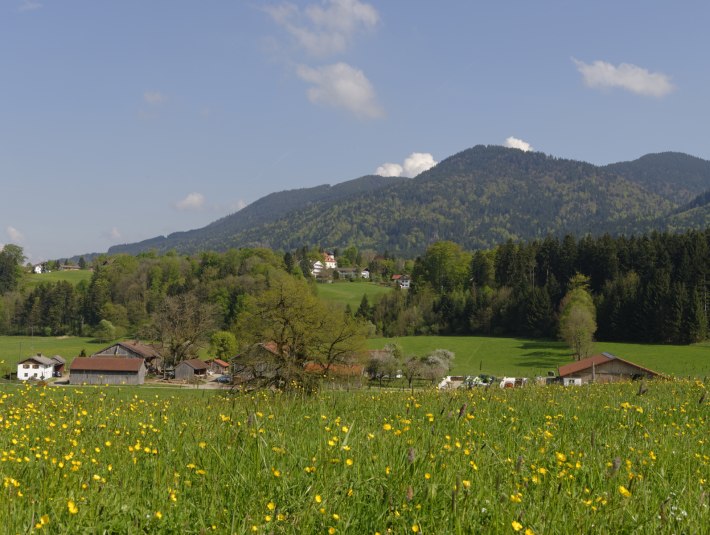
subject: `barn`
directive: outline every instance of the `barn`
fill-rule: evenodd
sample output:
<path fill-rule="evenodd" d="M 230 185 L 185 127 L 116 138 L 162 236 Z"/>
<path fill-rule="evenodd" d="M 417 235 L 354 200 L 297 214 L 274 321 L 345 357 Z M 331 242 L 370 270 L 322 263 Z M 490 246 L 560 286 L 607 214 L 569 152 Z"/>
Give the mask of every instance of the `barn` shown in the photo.
<path fill-rule="evenodd" d="M 89 358 L 76 358 L 71 362 L 69 383 L 73 385 L 90 384 L 95 385 L 99 384 L 120 385 L 140 385 L 144 383 L 146 372 L 146 367 L 143 359 L 115 357 L 91 357 Z"/>
<path fill-rule="evenodd" d="M 651 378 L 660 377 L 660 374 L 609 353 L 602 353 L 562 366 L 558 368 L 558 374 L 565 385 L 580 385 L 594 382 L 599 383 L 606 383 L 645 378 Z"/>
<path fill-rule="evenodd" d="M 180 362 L 175 368 L 175 379 L 188 381 L 200 376 L 206 376 L 208 368 L 208 365 L 200 359 L 190 359 Z"/>
<path fill-rule="evenodd" d="M 133 341 L 124 341 L 116 343 L 97 352 L 91 355 L 92 358 L 97 357 L 117 357 L 143 359 L 148 370 L 154 373 L 158 372 L 162 366 L 162 355 L 154 346 L 142 343 L 137 340 Z"/>

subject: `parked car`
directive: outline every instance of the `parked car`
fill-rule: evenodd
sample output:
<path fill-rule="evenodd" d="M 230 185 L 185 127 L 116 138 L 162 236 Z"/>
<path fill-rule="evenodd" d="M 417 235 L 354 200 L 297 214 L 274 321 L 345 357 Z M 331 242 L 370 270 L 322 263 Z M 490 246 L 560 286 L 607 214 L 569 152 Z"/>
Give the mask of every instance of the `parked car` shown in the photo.
<path fill-rule="evenodd" d="M 222 375 L 216 379 L 216 382 L 223 384 L 231 384 L 232 380 L 231 376 L 226 375 Z"/>

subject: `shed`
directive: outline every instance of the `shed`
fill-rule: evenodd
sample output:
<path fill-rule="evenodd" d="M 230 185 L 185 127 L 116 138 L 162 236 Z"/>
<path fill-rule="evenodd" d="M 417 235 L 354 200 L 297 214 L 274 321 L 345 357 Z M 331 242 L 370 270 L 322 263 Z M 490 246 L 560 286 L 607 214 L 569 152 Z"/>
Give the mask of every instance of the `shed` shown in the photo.
<path fill-rule="evenodd" d="M 617 381 L 660 377 L 661 374 L 621 358 L 609 353 L 602 353 L 562 366 L 558 368 L 558 375 L 562 378 L 565 385 L 584 384 L 594 382 L 600 383 L 619 382 Z"/>
<path fill-rule="evenodd" d="M 51 378 L 54 374 L 55 361 L 38 353 L 39 354 L 27 358 L 19 362 L 17 366 L 17 378 L 20 380 L 46 380 Z"/>
<path fill-rule="evenodd" d="M 114 357 L 87 357 L 74 359 L 70 367 L 70 384 L 74 385 L 85 384 L 135 385 L 139 385 L 144 383 L 146 372 L 145 362 L 141 359 Z"/>
<path fill-rule="evenodd" d="M 50 358 L 54 363 L 54 376 L 60 376 L 64 372 L 66 364 L 66 360 L 62 356 L 58 355 L 55 355 Z"/>
<path fill-rule="evenodd" d="M 228 362 L 218 358 L 214 358 L 216 359 L 211 359 L 204 362 L 209 366 L 209 370 L 213 373 L 224 374 L 228 374 L 230 366 Z"/>
<path fill-rule="evenodd" d="M 197 376 L 206 376 L 208 368 L 208 364 L 200 359 L 195 358 L 195 359 L 184 360 L 175 367 L 175 379 L 184 380 L 190 380 Z"/>

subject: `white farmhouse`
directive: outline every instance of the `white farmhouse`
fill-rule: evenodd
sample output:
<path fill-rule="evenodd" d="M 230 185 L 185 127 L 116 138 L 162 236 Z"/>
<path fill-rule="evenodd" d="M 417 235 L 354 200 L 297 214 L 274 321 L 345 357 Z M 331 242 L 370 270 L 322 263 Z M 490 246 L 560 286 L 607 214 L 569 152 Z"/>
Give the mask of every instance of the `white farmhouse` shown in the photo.
<path fill-rule="evenodd" d="M 27 358 L 18 363 L 17 372 L 17 378 L 20 380 L 46 380 L 53 377 L 56 361 L 39 354 Z"/>

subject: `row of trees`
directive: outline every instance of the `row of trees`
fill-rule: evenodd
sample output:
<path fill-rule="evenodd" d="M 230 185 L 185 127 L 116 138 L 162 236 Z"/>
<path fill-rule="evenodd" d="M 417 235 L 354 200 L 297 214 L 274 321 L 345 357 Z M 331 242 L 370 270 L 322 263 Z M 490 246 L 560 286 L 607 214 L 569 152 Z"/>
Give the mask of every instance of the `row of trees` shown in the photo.
<path fill-rule="evenodd" d="M 560 314 L 565 296 L 579 284 L 578 274 L 583 276 L 592 302 L 599 339 L 625 341 L 667 343 L 693 343 L 707 338 L 710 298 L 710 230 L 687 232 L 683 234 L 657 233 L 648 236 L 613 238 L 609 236 L 559 239 L 552 237 L 528 243 L 507 242 L 494 249 L 469 253 L 453 242 L 436 242 L 414 263 L 412 289 L 408 292 L 394 292 L 371 304 L 364 298 L 356 314 L 372 322 L 379 333 L 388 336 L 423 334 L 481 334 L 556 337 L 560 331 Z"/>

